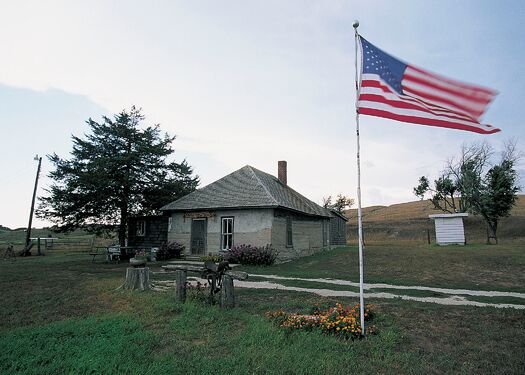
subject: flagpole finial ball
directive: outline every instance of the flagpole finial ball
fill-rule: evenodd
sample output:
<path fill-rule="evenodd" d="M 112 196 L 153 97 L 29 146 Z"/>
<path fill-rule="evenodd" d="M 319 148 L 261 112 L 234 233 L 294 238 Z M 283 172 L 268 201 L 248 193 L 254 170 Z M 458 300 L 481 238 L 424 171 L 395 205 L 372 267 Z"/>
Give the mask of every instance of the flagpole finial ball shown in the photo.
<path fill-rule="evenodd" d="M 353 25 L 354 28 L 357 28 L 359 25 L 359 21 L 358 20 L 354 20 Z"/>

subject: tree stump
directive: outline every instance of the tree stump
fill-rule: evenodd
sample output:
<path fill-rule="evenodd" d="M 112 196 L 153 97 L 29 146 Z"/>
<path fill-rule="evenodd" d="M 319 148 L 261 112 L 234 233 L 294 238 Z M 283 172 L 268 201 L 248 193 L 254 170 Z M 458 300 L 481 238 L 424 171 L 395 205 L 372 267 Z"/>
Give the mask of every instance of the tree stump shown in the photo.
<path fill-rule="evenodd" d="M 176 301 L 184 303 L 186 299 L 186 286 L 187 272 L 188 271 L 179 269 L 175 271 L 176 285 Z"/>
<path fill-rule="evenodd" d="M 233 277 L 226 274 L 222 276 L 222 285 L 220 297 L 220 308 L 235 308 L 235 301 L 234 288 Z"/>
<path fill-rule="evenodd" d="M 149 267 L 138 268 L 128 267 L 126 270 L 126 278 L 125 282 L 122 286 L 123 289 L 132 290 L 139 290 L 141 291 L 150 290 L 151 286 L 149 276 Z"/>

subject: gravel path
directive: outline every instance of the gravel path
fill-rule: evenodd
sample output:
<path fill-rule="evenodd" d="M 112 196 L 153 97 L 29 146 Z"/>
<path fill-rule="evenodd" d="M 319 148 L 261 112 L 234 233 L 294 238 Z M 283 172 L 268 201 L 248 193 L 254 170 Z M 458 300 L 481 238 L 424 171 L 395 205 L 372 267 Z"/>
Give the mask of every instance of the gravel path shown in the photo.
<path fill-rule="evenodd" d="M 525 305 L 487 303 L 467 300 L 463 297 L 455 295 L 448 297 L 419 297 L 380 292 L 381 293 L 370 293 L 365 293 L 365 298 L 392 299 L 399 298 L 399 299 L 438 304 L 444 305 L 467 306 L 506 308 L 525 309 Z M 263 289 L 285 290 L 289 291 L 306 292 L 328 297 L 360 297 L 358 292 L 324 289 L 308 288 L 287 286 L 280 284 L 266 281 L 260 282 L 236 281 L 234 286 L 242 288 Z M 314 281 L 314 279 L 303 279 L 305 280 Z"/>
<path fill-rule="evenodd" d="M 415 290 L 428 291 L 446 294 L 479 296 L 494 297 L 513 297 L 525 299 L 525 293 L 492 291 L 486 291 L 462 289 L 455 289 L 431 287 L 419 286 L 408 286 L 377 283 L 365 283 L 364 288 L 367 289 L 385 289 L 408 290 Z M 312 278 L 314 279 L 306 278 L 286 277 L 275 275 L 267 275 L 251 274 L 250 276 L 275 280 L 293 280 L 314 282 L 339 285 L 344 285 L 356 287 L 359 287 L 359 283 L 346 280 L 319 278 Z"/>
<path fill-rule="evenodd" d="M 462 289 L 454 289 L 419 286 L 407 286 L 376 283 L 374 284 L 365 284 L 365 297 L 375 299 L 398 299 L 438 304 L 442 305 L 488 307 L 501 308 L 509 308 L 525 310 L 525 297 L 525 293 L 493 291 L 485 291 Z M 344 285 L 354 287 L 359 287 L 359 283 L 353 282 L 346 280 L 319 278 L 307 278 L 287 277 L 275 275 L 266 275 L 252 274 L 249 276 L 268 279 L 268 281 L 235 281 L 235 286 L 241 288 L 282 290 L 287 291 L 305 292 L 327 297 L 359 297 L 359 293 L 354 291 L 340 290 L 335 290 L 329 289 L 329 285 Z M 468 300 L 466 296 L 499 297 L 512 297 L 524 299 L 524 304 L 495 303 L 483 302 Z M 274 281 L 276 280 L 291 280 L 322 283 L 327 284 L 327 289 L 298 287 L 283 285 Z M 435 292 L 448 295 L 444 297 L 428 297 L 403 295 L 401 290 L 415 290 Z M 154 282 L 153 289 L 157 291 L 166 291 L 175 287 L 175 282 L 172 280 L 159 281 Z M 375 292 L 374 289 L 393 289 L 397 291 L 392 293 L 384 292 Z M 188 281 L 194 285 L 201 278 L 189 276 Z"/>

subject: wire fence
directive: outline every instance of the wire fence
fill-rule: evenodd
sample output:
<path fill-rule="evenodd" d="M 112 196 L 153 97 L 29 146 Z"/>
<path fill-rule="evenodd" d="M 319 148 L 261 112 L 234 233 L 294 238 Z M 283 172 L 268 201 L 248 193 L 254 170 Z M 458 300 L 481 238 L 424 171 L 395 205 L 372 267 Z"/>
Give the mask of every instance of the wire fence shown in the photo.
<path fill-rule="evenodd" d="M 31 251 L 34 253 L 38 252 L 43 253 L 88 253 L 93 252 L 96 247 L 106 247 L 115 243 L 115 239 L 96 237 L 92 235 L 86 235 L 86 236 L 55 238 L 44 237 L 40 238 L 40 242 L 38 239 L 31 239 L 32 246 Z M 21 252 L 25 247 L 25 241 L 19 239 L 15 240 L 8 240 L 4 239 L 0 241 L 0 249 L 5 249 L 9 244 L 13 245 L 15 252 Z"/>
<path fill-rule="evenodd" d="M 363 227 L 363 239 L 365 244 L 388 244 L 400 243 L 429 244 L 435 242 L 435 231 L 430 228 L 410 228 L 396 227 L 389 225 L 366 225 L 364 222 Z M 347 233 L 347 243 L 354 245 L 358 244 L 358 229 L 356 225 L 349 225 Z"/>

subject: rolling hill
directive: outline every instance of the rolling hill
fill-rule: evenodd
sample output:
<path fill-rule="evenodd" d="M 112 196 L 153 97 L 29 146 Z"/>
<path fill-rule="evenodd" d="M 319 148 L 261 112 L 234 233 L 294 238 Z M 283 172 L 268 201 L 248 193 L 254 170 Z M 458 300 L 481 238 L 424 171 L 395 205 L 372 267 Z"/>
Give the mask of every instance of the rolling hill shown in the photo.
<path fill-rule="evenodd" d="M 434 209 L 432 203 L 427 200 L 423 200 L 385 206 L 372 206 L 363 208 L 363 224 L 365 231 L 365 242 L 377 242 L 408 241 L 427 242 L 427 230 L 430 229 L 431 240 L 434 241 L 434 230 L 433 223 L 427 216 L 441 212 Z M 501 219 L 498 229 L 498 237 L 500 241 L 525 241 L 525 195 L 520 195 L 510 217 Z M 486 241 L 486 225 L 481 217 L 471 215 L 464 220 L 467 242 L 482 243 Z M 357 209 L 346 210 L 345 215 L 349 218 L 348 225 L 350 243 L 356 243 L 357 223 Z"/>

